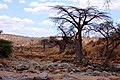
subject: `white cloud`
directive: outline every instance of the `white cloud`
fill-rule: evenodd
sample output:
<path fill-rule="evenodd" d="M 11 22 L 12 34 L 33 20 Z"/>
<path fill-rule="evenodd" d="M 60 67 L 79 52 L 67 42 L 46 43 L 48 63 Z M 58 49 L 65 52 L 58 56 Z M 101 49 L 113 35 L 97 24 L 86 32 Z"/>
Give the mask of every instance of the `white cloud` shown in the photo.
<path fill-rule="evenodd" d="M 35 13 L 40 13 L 38 14 L 45 13 L 43 14 L 47 13 L 47 14 L 51 12 L 50 9 L 51 11 L 50 6 L 60 5 L 64 5 L 64 3 L 52 2 L 42 3 L 36 2 L 32 2 L 30 3 L 28 8 L 24 8 L 25 11 Z"/>
<path fill-rule="evenodd" d="M 44 35 L 48 36 L 54 31 L 52 29 L 48 28 L 41 27 L 34 25 L 36 24 L 40 24 L 36 22 L 31 20 L 32 19 L 26 19 L 28 18 L 23 19 L 15 17 L 11 17 L 4 15 L 2 16 L 0 16 L 0 30 L 3 30 L 4 33 L 13 34 L 21 35 L 28 36 L 44 36 Z M 35 26 L 31 27 L 28 26 L 32 24 L 35 24 L 33 25 Z"/>
<path fill-rule="evenodd" d="M 0 4 L 0 9 L 7 8 L 8 8 L 7 4 Z"/>
<path fill-rule="evenodd" d="M 113 2 L 111 2 L 110 7 L 110 9 L 120 9 L 120 0 L 113 0 Z"/>
<path fill-rule="evenodd" d="M 41 24 L 46 25 L 53 26 L 54 24 L 55 23 L 49 20 L 45 20 L 39 23 L 41 26 Z"/>
<path fill-rule="evenodd" d="M 26 23 L 30 24 L 35 23 L 30 19 L 26 19 L 28 18 L 22 19 L 14 17 L 13 17 L 11 20 L 18 23 L 24 23 L 22 24 Z"/>
<path fill-rule="evenodd" d="M 15 17 L 11 17 L 4 15 L 2 16 L 0 16 L 0 22 L 2 22 L 4 24 L 33 24 L 35 22 L 30 19 L 26 19 L 28 18 L 23 19 Z"/>
<path fill-rule="evenodd" d="M 120 1 L 120 0 L 111 0 L 111 2 L 109 4 L 105 3 L 105 0 L 88 0 L 90 1 L 86 0 L 77 0 L 75 1 L 79 3 L 80 3 L 80 7 L 81 7 L 85 6 L 83 7 L 91 6 L 95 6 L 99 8 L 100 9 L 106 9 L 107 6 L 108 8 L 113 10 L 114 9 L 119 9 L 120 7 L 120 3 L 119 5 Z M 74 0 L 71 1 L 75 2 Z"/>
<path fill-rule="evenodd" d="M 52 2 L 50 3 L 59 2 L 57 3 L 61 2 L 65 3 L 67 5 L 71 5 L 81 7 L 95 6 L 96 6 L 100 9 L 106 9 L 106 5 L 107 7 L 108 5 L 106 2 L 105 4 L 105 0 L 40 0 L 40 2 L 44 1 L 45 2 Z M 109 4 L 109 9 L 119 9 L 120 7 L 120 3 L 119 5 L 120 1 L 120 0 L 111 0 L 111 2 Z"/>
<path fill-rule="evenodd" d="M 4 0 L 4 2 L 12 2 L 12 0 Z"/>
<path fill-rule="evenodd" d="M 19 0 L 19 3 L 24 4 L 27 2 L 24 0 Z"/>

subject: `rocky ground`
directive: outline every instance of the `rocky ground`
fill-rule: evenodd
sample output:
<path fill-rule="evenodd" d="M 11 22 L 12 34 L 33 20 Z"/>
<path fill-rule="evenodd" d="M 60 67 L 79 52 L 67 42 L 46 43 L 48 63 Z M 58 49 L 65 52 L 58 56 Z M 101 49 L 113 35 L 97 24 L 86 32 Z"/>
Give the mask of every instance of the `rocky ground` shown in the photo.
<path fill-rule="evenodd" d="M 76 67 L 76 66 L 73 61 L 74 59 L 74 55 L 64 53 L 60 54 L 58 53 L 58 49 L 57 47 L 53 48 L 46 48 L 44 52 L 42 49 L 43 47 L 44 46 L 36 44 L 38 45 L 32 45 L 32 47 L 28 45 L 29 46 L 21 47 L 14 47 L 14 50 L 12 54 L 9 58 L 0 58 L 0 80 L 120 80 L 120 66 L 119 64 L 115 65 L 117 67 L 115 68 L 112 66 L 109 67 L 104 70 L 102 66 L 94 62 L 89 64 L 84 67 L 82 66 Z M 16 36 L 13 36 L 15 40 L 16 40 L 20 40 L 24 41 L 22 37 L 18 37 L 17 35 L 17 39 L 16 39 Z M 31 39 L 24 37 L 26 42 L 27 40 L 31 41 Z M 5 37 L 6 39 L 6 36 L 5 34 L 2 38 Z M 35 39 L 33 42 L 37 42 Z M 19 43 L 13 43 L 17 45 Z M 10 36 L 7 38 L 11 38 Z M 15 41 L 18 42 L 20 42 L 19 41 Z M 22 44 L 26 43 L 25 41 L 24 43 Z M 14 40 L 13 42 L 15 42 Z M 12 39 L 13 41 L 13 38 Z M 35 47 L 36 46 L 38 47 Z"/>
<path fill-rule="evenodd" d="M 120 80 L 120 74 L 116 72 L 106 71 L 101 71 L 95 67 L 90 65 L 87 65 L 85 68 L 85 69 L 81 67 L 75 67 L 73 64 L 59 61 L 55 62 L 49 61 L 42 61 L 42 62 L 33 60 L 25 59 L 19 59 L 21 60 L 16 59 L 12 59 L 6 60 L 7 59 L 3 59 L 1 60 L 5 62 L 3 63 L 1 63 L 0 66 L 0 80 Z"/>

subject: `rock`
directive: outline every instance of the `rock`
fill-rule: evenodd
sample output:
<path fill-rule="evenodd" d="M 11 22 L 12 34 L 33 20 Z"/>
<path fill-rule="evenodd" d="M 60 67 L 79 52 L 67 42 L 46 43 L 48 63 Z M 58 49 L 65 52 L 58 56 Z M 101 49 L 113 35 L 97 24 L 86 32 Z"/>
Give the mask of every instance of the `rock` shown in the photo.
<path fill-rule="evenodd" d="M 59 70 L 55 70 L 54 73 L 60 73 L 62 71 L 58 69 Z"/>
<path fill-rule="evenodd" d="M 72 69 L 71 71 L 75 73 L 77 73 L 82 72 L 80 70 L 76 69 Z"/>
<path fill-rule="evenodd" d="M 33 68 L 29 68 L 31 69 L 27 70 L 27 72 L 34 73 L 38 73 L 40 72 L 36 70 Z"/>
<path fill-rule="evenodd" d="M 6 70 L 8 71 L 12 71 L 17 69 L 14 67 L 7 67 Z"/>
<path fill-rule="evenodd" d="M 14 63 L 18 66 L 16 66 L 16 70 L 19 71 L 29 70 L 31 67 L 34 71 L 35 69 L 39 70 L 40 68 L 40 67 L 39 63 L 35 62 L 36 61 L 27 60 L 25 61 L 19 61 L 16 63 Z"/>
<path fill-rule="evenodd" d="M 94 67 L 90 65 L 88 65 L 87 68 L 90 69 L 94 69 Z"/>
<path fill-rule="evenodd" d="M 86 72 L 83 72 L 78 74 L 82 75 L 92 75 L 94 73 Z"/>
<path fill-rule="evenodd" d="M 34 77 L 34 79 L 32 80 L 52 80 L 49 78 L 43 79 L 40 77 Z"/>
<path fill-rule="evenodd" d="M 118 74 L 114 72 L 112 72 L 113 77 L 114 76 L 118 76 Z"/>
<path fill-rule="evenodd" d="M 4 68 L 0 68 L 0 71 L 6 71 L 6 69 Z"/>
<path fill-rule="evenodd" d="M 112 79 L 106 78 L 99 78 L 96 80 L 110 80 Z"/>
<path fill-rule="evenodd" d="M 19 67 L 18 66 L 16 70 L 18 71 L 21 71 L 28 70 L 28 67 L 24 66 L 20 66 Z"/>
<path fill-rule="evenodd" d="M 93 73 L 93 70 L 91 69 L 87 69 L 86 72 Z"/>
<path fill-rule="evenodd" d="M 34 80 L 34 77 L 21 77 L 16 80 Z"/>
<path fill-rule="evenodd" d="M 45 80 L 39 77 L 34 77 L 34 79 L 32 80 Z"/>
<path fill-rule="evenodd" d="M 45 71 L 40 74 L 39 75 L 37 78 L 46 79 L 48 78 L 48 71 Z"/>
<path fill-rule="evenodd" d="M 4 68 L 3 64 L 0 64 L 0 68 Z"/>
<path fill-rule="evenodd" d="M 3 80 L 15 78 L 18 77 L 14 74 L 10 74 L 2 76 Z"/>
<path fill-rule="evenodd" d="M 66 63 L 62 63 L 58 65 L 64 68 L 70 68 L 72 66 L 70 64 Z"/>
<path fill-rule="evenodd" d="M 48 64 L 48 67 L 54 67 L 59 65 L 59 63 L 55 62 L 56 63 L 52 63 Z"/>
<path fill-rule="evenodd" d="M 27 77 L 27 75 L 20 75 L 17 80 L 20 80 L 22 78 Z"/>
<path fill-rule="evenodd" d="M 64 73 L 64 77 L 68 78 L 71 77 L 67 74 L 69 73 Z"/>
<path fill-rule="evenodd" d="M 0 80 L 3 80 L 3 78 L 4 77 L 0 76 Z"/>
<path fill-rule="evenodd" d="M 97 71 L 94 71 L 93 74 L 94 76 L 98 76 L 101 75 L 101 72 Z"/>
<path fill-rule="evenodd" d="M 112 74 L 110 72 L 104 71 L 102 73 L 103 76 L 110 76 Z"/>
<path fill-rule="evenodd" d="M 73 78 L 69 78 L 66 80 L 79 80 L 81 79 Z"/>

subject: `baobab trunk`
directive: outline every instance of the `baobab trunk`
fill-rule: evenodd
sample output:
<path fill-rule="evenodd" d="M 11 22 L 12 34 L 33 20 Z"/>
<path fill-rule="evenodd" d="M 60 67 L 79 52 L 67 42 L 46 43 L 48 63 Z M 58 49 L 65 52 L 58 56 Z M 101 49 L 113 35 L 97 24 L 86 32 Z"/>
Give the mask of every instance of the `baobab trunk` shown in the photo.
<path fill-rule="evenodd" d="M 82 63 L 82 59 L 84 58 L 82 50 L 82 35 L 80 31 L 79 32 L 77 36 L 76 34 L 76 48 L 75 46 L 76 50 L 76 56 L 77 62 Z"/>

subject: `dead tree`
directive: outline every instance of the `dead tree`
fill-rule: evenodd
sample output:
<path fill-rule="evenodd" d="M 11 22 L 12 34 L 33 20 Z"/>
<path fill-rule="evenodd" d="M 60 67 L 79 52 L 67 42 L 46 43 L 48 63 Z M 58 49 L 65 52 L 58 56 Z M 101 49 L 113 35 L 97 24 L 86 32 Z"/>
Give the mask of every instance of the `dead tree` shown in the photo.
<path fill-rule="evenodd" d="M 3 32 L 3 30 L 0 30 L 0 34 L 4 33 Z"/>
<path fill-rule="evenodd" d="M 65 29 L 70 29 L 71 27 L 75 29 L 76 31 L 74 37 L 75 37 L 75 41 L 76 47 L 75 46 L 76 56 L 77 62 L 80 62 L 81 63 L 83 58 L 84 58 L 83 54 L 82 41 L 82 31 L 85 30 L 86 26 L 87 27 L 86 25 L 89 25 L 92 21 L 93 20 L 102 19 L 107 20 L 109 17 L 105 14 L 107 13 L 101 12 L 99 12 L 96 8 L 92 7 L 89 7 L 85 8 L 85 9 L 72 6 L 61 6 L 57 5 L 59 6 L 53 6 L 53 9 L 58 10 L 58 16 L 54 17 L 52 17 L 52 19 L 56 24 L 57 22 L 57 27 L 61 26 L 67 28 Z"/>
<path fill-rule="evenodd" d="M 41 42 L 41 43 L 43 46 L 43 51 L 47 50 L 46 49 L 46 44 L 48 40 L 49 39 L 43 39 Z"/>
<path fill-rule="evenodd" d="M 120 25 L 115 25 L 114 27 L 113 22 L 109 21 L 111 22 L 108 21 L 100 24 L 96 24 L 92 25 L 92 29 L 90 26 L 90 30 L 92 30 L 99 33 L 103 36 L 104 42 L 103 40 L 104 44 L 103 55 L 102 57 L 105 57 L 105 60 L 103 61 L 103 65 L 106 66 L 108 65 L 110 60 L 111 60 L 112 56 L 115 55 L 114 52 L 115 49 L 119 46 L 120 42 Z"/>
<path fill-rule="evenodd" d="M 75 34 L 75 31 L 73 27 L 71 27 L 68 29 L 64 27 L 61 25 L 59 27 L 58 25 L 58 29 L 61 31 L 62 37 L 62 39 L 59 44 L 59 51 L 60 53 L 64 52 L 67 44 L 70 43 L 70 39 L 71 41 Z"/>

